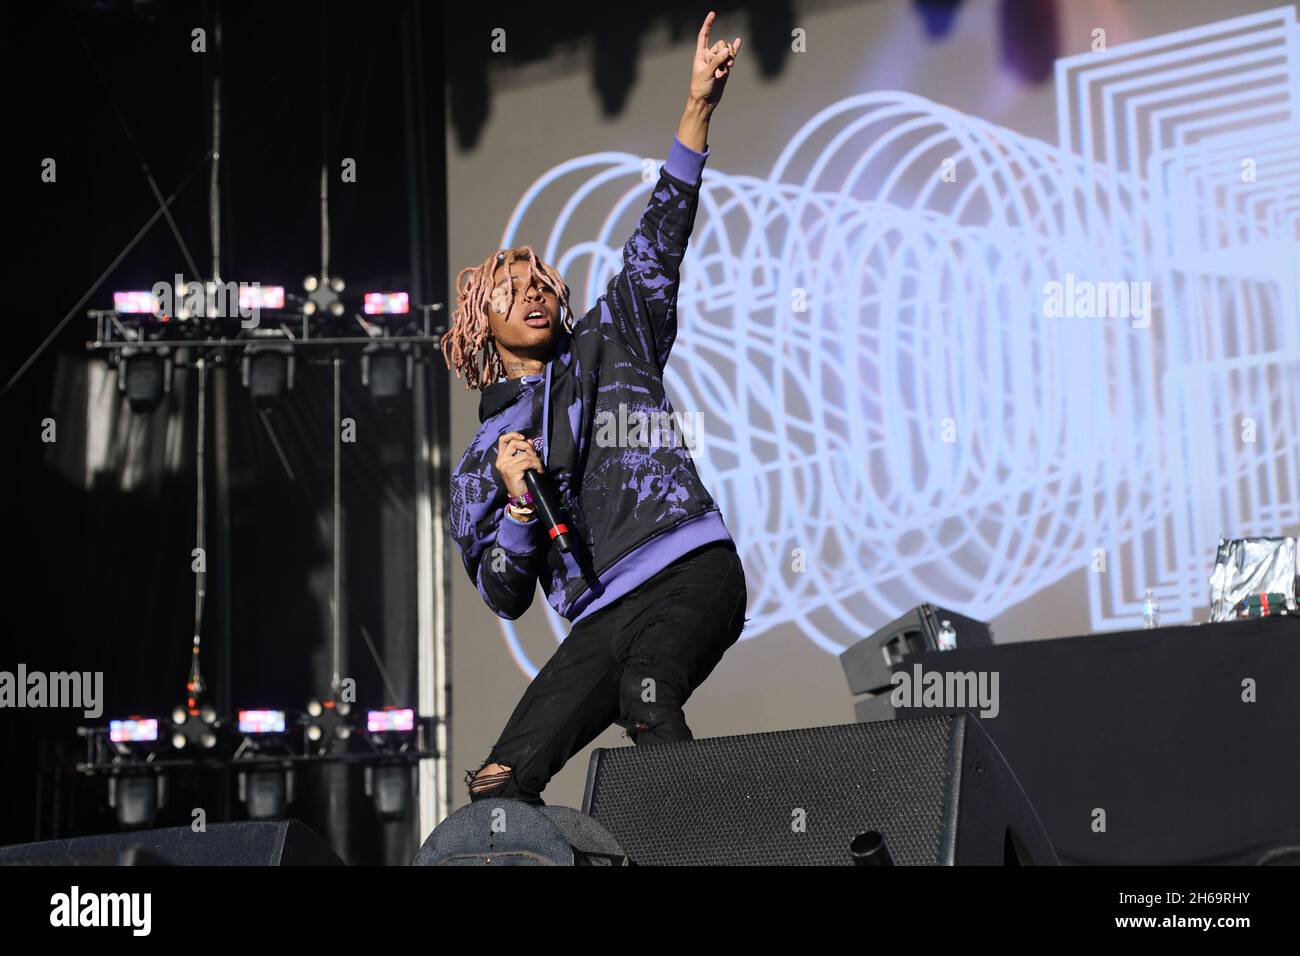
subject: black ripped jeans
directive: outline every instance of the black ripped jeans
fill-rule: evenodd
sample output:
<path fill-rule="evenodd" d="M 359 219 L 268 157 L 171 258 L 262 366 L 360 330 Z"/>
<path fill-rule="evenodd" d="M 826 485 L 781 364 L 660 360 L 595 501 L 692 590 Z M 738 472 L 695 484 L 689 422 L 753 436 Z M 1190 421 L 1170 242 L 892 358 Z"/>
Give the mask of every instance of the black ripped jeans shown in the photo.
<path fill-rule="evenodd" d="M 635 745 L 645 745 L 693 739 L 682 709 L 688 697 L 707 677 L 743 630 L 747 596 L 743 569 L 732 542 L 709 543 L 679 559 L 632 592 L 578 622 L 529 685 L 480 770 L 494 762 L 512 769 L 507 779 L 494 778 L 498 785 L 470 791 L 471 800 L 505 797 L 542 805 L 541 791 L 566 762 L 613 723 L 626 727 Z M 469 771 L 465 781 L 471 785 L 475 772 Z"/>

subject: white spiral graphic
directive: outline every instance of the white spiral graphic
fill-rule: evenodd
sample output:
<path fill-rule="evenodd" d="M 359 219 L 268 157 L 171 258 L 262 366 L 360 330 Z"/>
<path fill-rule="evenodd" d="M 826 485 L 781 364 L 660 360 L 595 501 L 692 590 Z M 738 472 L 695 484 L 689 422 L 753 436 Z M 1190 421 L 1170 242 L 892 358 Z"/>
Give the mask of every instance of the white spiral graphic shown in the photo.
<path fill-rule="evenodd" d="M 680 333 L 665 376 L 676 410 L 700 415 L 704 430 L 695 457 L 741 548 L 750 590 L 748 639 L 787 623 L 832 654 L 913 605 L 929 600 L 986 620 L 1080 568 L 1103 566 L 1089 584 L 1094 626 L 1136 624 L 1141 590 L 1155 586 L 1167 620 L 1186 619 L 1203 602 L 1213 542 L 1222 530 L 1268 534 L 1297 517 L 1296 390 L 1276 370 L 1297 358 L 1295 305 L 1296 215 L 1300 165 L 1269 185 L 1275 200 L 1245 209 L 1211 188 L 1226 177 L 1231 192 L 1240 157 L 1295 148 L 1295 14 L 1284 8 L 1057 62 L 1062 146 L 1051 146 L 909 94 L 879 91 L 839 101 L 808 120 L 761 179 L 707 168 L 679 295 Z M 502 242 L 546 235 L 538 250 L 569 279 L 575 303 L 593 303 L 621 265 L 621 247 L 644 205 L 657 163 L 624 153 L 599 153 L 548 170 L 520 199 Z M 1052 316 L 1044 308 L 1050 282 L 1098 289 L 1133 293 L 1124 315 Z M 1230 416 L 1254 407 L 1269 423 L 1270 446 L 1242 449 Z M 1251 497 L 1230 491 L 1242 478 L 1268 474 L 1273 485 Z M 1203 332 L 1216 322 L 1237 330 L 1213 346 Z M 507 638 L 524 671 L 535 671 L 507 625 Z M 1252 82 L 1252 110 L 1229 91 Z M 601 226 L 575 236 L 575 221 Z"/>

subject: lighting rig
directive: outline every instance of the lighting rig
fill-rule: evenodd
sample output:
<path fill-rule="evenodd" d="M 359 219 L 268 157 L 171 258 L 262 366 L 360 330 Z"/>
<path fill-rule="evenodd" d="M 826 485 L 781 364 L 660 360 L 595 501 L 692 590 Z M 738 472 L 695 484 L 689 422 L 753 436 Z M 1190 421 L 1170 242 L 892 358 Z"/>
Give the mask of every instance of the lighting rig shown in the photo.
<path fill-rule="evenodd" d="M 165 215 L 193 277 L 172 276 L 148 289 L 114 292 L 112 308 L 89 310 L 95 333 L 86 348 L 103 355 L 118 374 L 118 387 L 135 413 L 153 413 L 175 386 L 175 369 L 192 369 L 197 396 L 195 545 L 205 547 L 205 420 L 209 372 L 215 366 L 235 372 L 261 413 L 274 408 L 292 388 L 302 363 L 332 366 L 334 422 L 341 421 L 341 370 L 346 358 L 357 359 L 363 383 L 380 409 L 391 410 L 414 389 L 416 365 L 439 357 L 443 303 L 414 304 L 405 290 L 354 291 L 330 269 L 329 179 L 324 114 L 320 179 L 320 268 L 301 282 L 301 292 L 279 285 L 223 281 L 220 234 L 221 81 L 219 68 L 209 76 L 211 134 L 209 192 L 210 267 L 204 279 L 167 208 L 178 191 L 165 200 L 141 159 L 161 207 L 116 260 L 120 262 L 154 221 Z M 188 768 L 223 768 L 234 772 L 248 816 L 259 820 L 283 815 L 295 798 L 297 773 L 305 764 L 331 762 L 363 765 L 367 789 L 383 819 L 405 818 L 413 803 L 418 763 L 434 760 L 434 800 L 445 804 L 446 770 L 438 743 L 447 730 L 442 713 L 421 717 L 408 707 L 368 712 L 364 731 L 340 692 L 346 653 L 340 609 L 343 596 L 340 429 L 334 426 L 330 693 L 308 702 L 301 714 L 274 709 L 221 714 L 209 702 L 199 664 L 207 572 L 196 571 L 192 657 L 184 701 L 168 717 L 138 716 L 77 730 L 86 741 L 86 758 L 75 767 L 83 775 L 108 777 L 109 800 L 123 827 L 149 826 L 166 803 L 168 774 Z M 219 4 L 213 28 L 215 62 L 222 63 Z M 433 650 L 435 671 L 445 666 L 445 636 Z M 88 301 L 110 268 L 81 302 Z"/>
<path fill-rule="evenodd" d="M 307 766 L 334 763 L 361 765 L 364 772 L 365 790 L 382 820 L 404 819 L 413 807 L 418 761 L 438 756 L 432 745 L 437 720 L 418 716 L 413 708 L 390 707 L 366 711 L 364 732 L 353 719 L 350 704 L 312 700 L 301 714 L 291 714 L 281 709 L 242 709 L 233 721 L 220 718 L 215 712 L 193 716 L 181 707 L 168 718 L 139 715 L 110 720 L 106 726 L 78 728 L 87 745 L 86 759 L 75 767 L 82 775 L 106 777 L 108 801 L 123 828 L 150 827 L 167 803 L 169 775 L 199 769 L 232 769 L 249 819 L 262 820 L 284 817 L 298 794 L 297 772 Z"/>
<path fill-rule="evenodd" d="M 415 362 L 430 360 L 437 351 L 443 327 L 434 325 L 432 313 L 442 311 L 442 303 L 412 306 L 407 292 L 375 291 L 349 296 L 342 278 L 310 276 L 303 281 L 304 294 L 289 293 L 284 286 L 188 281 L 177 275 L 175 286 L 162 282 L 152 290 L 115 291 L 113 308 L 87 312 L 95 324 L 94 338 L 86 343 L 89 350 L 104 352 L 110 365 L 119 371 L 118 386 L 134 412 L 152 413 L 172 388 L 175 367 L 193 367 L 199 359 L 215 366 L 229 364 L 239 369 L 241 382 L 260 409 L 273 408 L 294 384 L 296 366 L 303 362 L 325 364 L 344 352 L 357 352 L 363 382 L 380 408 L 391 410 L 412 385 Z"/>
<path fill-rule="evenodd" d="M 407 292 L 385 291 L 349 296 L 345 280 L 322 271 L 303 280 L 303 294 L 288 293 L 284 286 L 186 281 L 180 275 L 147 291 L 116 291 L 111 310 L 90 310 L 96 334 L 86 347 L 105 353 L 133 412 L 152 413 L 172 389 L 175 367 L 195 368 L 199 392 L 198 497 L 203 498 L 204 415 L 208 366 L 236 367 L 253 402 L 264 411 L 274 407 L 293 386 L 296 367 L 303 362 L 333 366 L 334 408 L 340 406 L 339 373 L 345 354 L 357 355 L 363 382 L 380 408 L 392 409 L 412 385 L 415 363 L 434 356 L 442 329 L 432 325 L 441 304 L 412 307 Z M 295 769 L 305 762 L 359 763 L 364 765 L 366 789 L 382 819 L 404 819 L 413 803 L 418 761 L 443 756 L 433 749 L 435 718 L 418 718 L 410 708 L 369 712 L 365 734 L 358 734 L 350 705 L 335 692 L 311 702 L 289 723 L 284 710 L 242 710 L 235 721 L 224 719 L 205 700 L 206 686 L 198 665 L 204 581 L 196 581 L 196 633 L 185 701 L 166 719 L 140 717 L 78 730 L 87 740 L 87 759 L 76 768 L 83 774 L 108 776 L 108 799 L 123 827 L 149 826 L 166 803 L 168 772 L 182 768 L 231 766 L 236 772 L 239 798 L 251 819 L 282 817 L 295 797 Z M 337 611 L 342 585 L 337 573 L 340 549 L 339 442 L 335 434 L 335 584 L 332 647 L 335 674 L 340 673 L 341 637 Z M 200 509 L 196 538 L 202 547 L 205 520 Z"/>

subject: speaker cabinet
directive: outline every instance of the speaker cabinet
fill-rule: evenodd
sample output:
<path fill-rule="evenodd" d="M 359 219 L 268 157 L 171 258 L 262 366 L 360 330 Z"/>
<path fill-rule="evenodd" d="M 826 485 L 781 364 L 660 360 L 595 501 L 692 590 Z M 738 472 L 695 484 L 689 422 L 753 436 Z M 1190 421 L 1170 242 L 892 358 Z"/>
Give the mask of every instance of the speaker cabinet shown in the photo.
<path fill-rule="evenodd" d="M 908 656 L 931 651 L 952 649 L 944 645 L 942 634 L 944 621 L 951 625 L 953 646 L 963 648 L 993 646 L 993 638 L 989 625 L 934 605 L 924 604 L 911 610 L 865 639 L 851 646 L 839 656 L 852 694 L 878 693 L 889 686 L 894 666 Z"/>
<path fill-rule="evenodd" d="M 854 724 L 697 740 L 656 746 L 597 749 L 591 759 L 583 808 L 612 835 L 633 863 L 644 865 L 852 865 L 855 861 L 851 847 L 882 838 L 890 860 L 898 864 L 1058 864 L 1042 825 L 1009 767 L 974 716 L 962 714 L 929 716 L 871 724 Z"/>

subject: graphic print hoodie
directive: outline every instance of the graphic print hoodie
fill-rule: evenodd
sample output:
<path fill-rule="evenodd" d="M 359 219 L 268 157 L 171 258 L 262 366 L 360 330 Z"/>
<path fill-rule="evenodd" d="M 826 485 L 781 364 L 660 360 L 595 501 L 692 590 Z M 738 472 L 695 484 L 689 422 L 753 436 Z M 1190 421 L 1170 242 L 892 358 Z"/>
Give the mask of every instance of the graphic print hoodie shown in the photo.
<path fill-rule="evenodd" d="M 676 335 L 679 272 L 696 214 L 702 171 L 710 150 L 695 152 L 676 138 L 637 227 L 623 248 L 623 267 L 570 334 L 563 332 L 544 374 L 499 382 L 481 390 L 480 428 L 459 463 L 451 481 L 450 527 L 468 573 L 488 606 L 500 617 L 514 620 L 529 608 L 539 580 L 553 609 L 572 623 L 614 602 L 687 553 L 707 543 L 731 539 L 718 508 L 700 478 L 688 449 L 693 429 L 681 427 L 664 390 L 663 371 Z M 558 554 L 539 520 L 521 524 L 504 513 L 508 495 L 494 467 L 499 436 L 515 430 L 534 440 L 576 543 L 569 555 Z"/>

